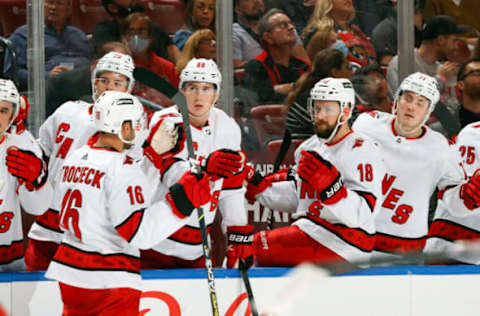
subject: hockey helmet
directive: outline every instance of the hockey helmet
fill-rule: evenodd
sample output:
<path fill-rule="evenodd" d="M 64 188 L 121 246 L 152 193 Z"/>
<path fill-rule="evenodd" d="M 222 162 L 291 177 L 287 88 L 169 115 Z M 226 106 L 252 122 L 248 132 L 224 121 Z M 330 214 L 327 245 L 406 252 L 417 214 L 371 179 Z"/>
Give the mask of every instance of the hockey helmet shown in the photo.
<path fill-rule="evenodd" d="M 198 58 L 194 58 L 190 60 L 182 71 L 180 77 L 179 89 L 182 89 L 184 84 L 188 82 L 201 82 L 210 83 L 214 85 L 218 94 L 222 78 L 219 70 L 216 63 L 210 59 Z"/>
<path fill-rule="evenodd" d="M 315 119 L 315 111 L 314 102 L 315 100 L 330 101 L 335 101 L 339 103 L 340 109 L 340 113 L 337 119 L 337 123 L 331 135 L 327 139 L 327 143 L 336 133 L 338 127 L 346 122 L 351 117 L 355 104 L 355 94 L 352 83 L 348 79 L 340 78 L 333 78 L 329 77 L 318 81 L 310 91 L 310 97 L 308 101 L 308 109 L 313 122 Z M 351 110 L 348 117 L 343 117 L 342 115 L 344 107 L 349 107 Z"/>
<path fill-rule="evenodd" d="M 9 102 L 13 104 L 13 114 L 11 122 L 17 117 L 19 111 L 20 105 L 20 95 L 13 81 L 5 79 L 0 79 L 0 101 L 5 101 Z"/>
<path fill-rule="evenodd" d="M 133 72 L 135 67 L 132 58 L 128 55 L 122 53 L 116 52 L 109 52 L 99 59 L 93 72 L 92 73 L 92 83 L 93 99 L 95 102 L 96 96 L 95 98 L 94 83 L 95 79 L 99 77 L 102 72 L 108 71 L 120 74 L 125 76 L 128 80 L 128 87 L 127 91 L 131 92 L 135 83 Z"/>
<path fill-rule="evenodd" d="M 132 127 L 137 134 L 145 129 L 145 114 L 143 110 L 143 107 L 138 99 L 130 94 L 116 91 L 105 91 L 96 101 L 93 108 L 94 120 L 95 128 L 99 131 L 108 133 L 117 134 L 124 143 L 133 144 L 135 140 L 127 141 L 123 139 L 121 134 L 122 124 L 127 121 L 131 121 Z"/>
<path fill-rule="evenodd" d="M 410 91 L 422 96 L 429 100 L 429 112 L 431 113 L 434 109 L 436 104 L 440 99 L 440 94 L 437 83 L 436 79 L 424 73 L 418 72 L 411 74 L 404 79 L 397 90 L 393 110 L 394 115 L 397 109 L 397 103 L 399 98 L 404 91 Z"/>

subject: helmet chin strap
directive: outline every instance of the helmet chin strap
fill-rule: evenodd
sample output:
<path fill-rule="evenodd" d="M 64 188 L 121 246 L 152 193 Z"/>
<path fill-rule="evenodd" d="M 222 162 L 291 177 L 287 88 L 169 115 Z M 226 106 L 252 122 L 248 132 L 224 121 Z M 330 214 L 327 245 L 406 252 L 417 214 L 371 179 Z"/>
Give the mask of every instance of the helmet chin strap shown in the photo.
<path fill-rule="evenodd" d="M 337 122 L 335 127 L 332 131 L 328 137 L 329 138 L 324 139 L 326 144 L 328 144 L 335 136 L 340 126 L 344 124 L 349 120 L 347 119 L 342 122 L 341 120 L 343 115 L 343 113 L 340 113 L 337 119 Z"/>

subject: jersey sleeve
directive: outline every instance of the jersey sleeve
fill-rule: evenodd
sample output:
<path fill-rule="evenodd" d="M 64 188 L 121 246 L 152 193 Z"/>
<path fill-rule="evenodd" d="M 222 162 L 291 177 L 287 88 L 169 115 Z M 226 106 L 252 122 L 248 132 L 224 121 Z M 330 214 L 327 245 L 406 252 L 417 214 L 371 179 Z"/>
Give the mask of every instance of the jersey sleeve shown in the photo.
<path fill-rule="evenodd" d="M 437 153 L 441 158 L 438 169 L 439 179 L 437 185 L 439 191 L 438 195 L 445 205 L 448 210 L 458 216 L 463 217 L 471 214 L 471 212 L 464 204 L 460 196 L 461 185 L 466 181 L 467 176 L 462 166 L 460 154 L 446 143 L 444 151 Z"/>
<path fill-rule="evenodd" d="M 168 203 L 163 198 L 150 206 L 151 193 L 147 179 L 139 165 L 123 165 L 118 168 L 109 184 L 110 190 L 107 201 L 109 215 L 115 228 L 119 235 L 134 246 L 143 249 L 148 249 L 159 243 L 183 226 L 187 219 L 181 219 L 175 216 Z"/>
<path fill-rule="evenodd" d="M 47 211 L 53 198 L 54 193 L 51 185 L 49 181 L 46 181 L 40 188 L 34 188 L 30 185 L 28 185 L 23 181 L 19 180 L 17 190 L 20 203 L 23 208 L 26 212 L 36 216 L 41 215 L 46 211 Z M 42 151 L 39 145 L 28 132 L 21 133 L 23 134 L 13 136 L 14 142 L 20 149 L 33 152 L 38 158 L 43 159 Z"/>
<path fill-rule="evenodd" d="M 285 212 L 294 213 L 298 206 L 298 200 L 295 183 L 294 181 L 283 181 L 274 183 L 263 192 L 256 195 L 257 201 L 261 204 L 265 206 L 270 209 Z"/>
<path fill-rule="evenodd" d="M 50 157 L 52 153 L 53 148 L 55 141 L 55 117 L 57 112 L 55 112 L 55 113 L 48 117 L 46 121 L 40 126 L 39 131 L 39 136 L 38 141 L 41 147 L 47 156 Z"/>
<path fill-rule="evenodd" d="M 219 197 L 219 209 L 222 214 L 223 220 L 223 224 L 226 226 L 239 225 L 237 226 L 246 225 L 248 222 L 247 213 L 245 209 L 244 199 L 245 189 L 243 186 L 243 180 L 244 176 L 242 172 L 238 174 L 230 177 L 223 180 L 221 191 Z M 241 133 L 238 125 L 231 117 L 222 117 L 223 123 L 226 123 L 225 130 L 228 131 L 224 139 L 227 142 L 222 147 L 237 151 L 241 149 Z"/>

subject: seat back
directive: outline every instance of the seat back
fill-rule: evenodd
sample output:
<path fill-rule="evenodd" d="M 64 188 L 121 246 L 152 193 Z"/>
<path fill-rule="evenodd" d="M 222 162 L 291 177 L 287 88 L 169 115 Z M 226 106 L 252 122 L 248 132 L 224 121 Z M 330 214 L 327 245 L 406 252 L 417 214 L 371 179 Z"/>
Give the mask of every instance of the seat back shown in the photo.
<path fill-rule="evenodd" d="M 93 33 L 94 30 L 97 23 L 109 18 L 109 15 L 103 6 L 101 0 L 73 0 L 72 16 L 71 17 L 71 25 L 76 27 L 82 30 L 86 33 Z"/>
<path fill-rule="evenodd" d="M 12 33 L 20 26 L 26 24 L 26 0 L 2 0 L 0 3 L 0 23 L 2 31 L 1 35 L 7 37 Z"/>
<path fill-rule="evenodd" d="M 180 0 L 143 0 L 146 9 L 145 12 L 151 19 L 153 21 L 160 25 L 163 30 L 167 33 L 172 34 L 181 28 L 184 24 L 184 12 L 185 8 L 183 2 Z"/>
<path fill-rule="evenodd" d="M 284 105 L 259 105 L 254 107 L 250 111 L 250 116 L 252 120 L 252 124 L 256 134 L 258 138 L 259 143 L 264 149 L 269 140 L 281 138 L 284 134 L 285 130 L 285 123 L 286 115 L 283 111 Z"/>
<path fill-rule="evenodd" d="M 293 165 L 295 164 L 294 159 L 294 153 L 295 151 L 298 147 L 304 140 L 305 139 L 292 139 L 288 150 L 284 157 L 282 163 L 281 161 L 281 165 L 287 165 L 285 166 Z M 278 140 L 274 140 L 268 141 L 267 146 L 267 150 L 276 156 L 278 153 L 280 149 L 283 142 L 283 140 L 281 139 L 276 139 Z"/>

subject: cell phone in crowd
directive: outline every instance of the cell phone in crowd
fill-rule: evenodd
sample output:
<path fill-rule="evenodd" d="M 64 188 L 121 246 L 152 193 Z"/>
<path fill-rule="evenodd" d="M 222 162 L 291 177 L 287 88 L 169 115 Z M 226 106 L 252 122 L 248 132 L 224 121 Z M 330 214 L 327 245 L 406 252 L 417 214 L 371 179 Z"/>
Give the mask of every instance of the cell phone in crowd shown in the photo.
<path fill-rule="evenodd" d="M 63 67 L 67 68 L 67 70 L 73 70 L 74 68 L 74 63 L 72 62 L 62 62 L 58 65 L 60 66 L 64 66 Z"/>

